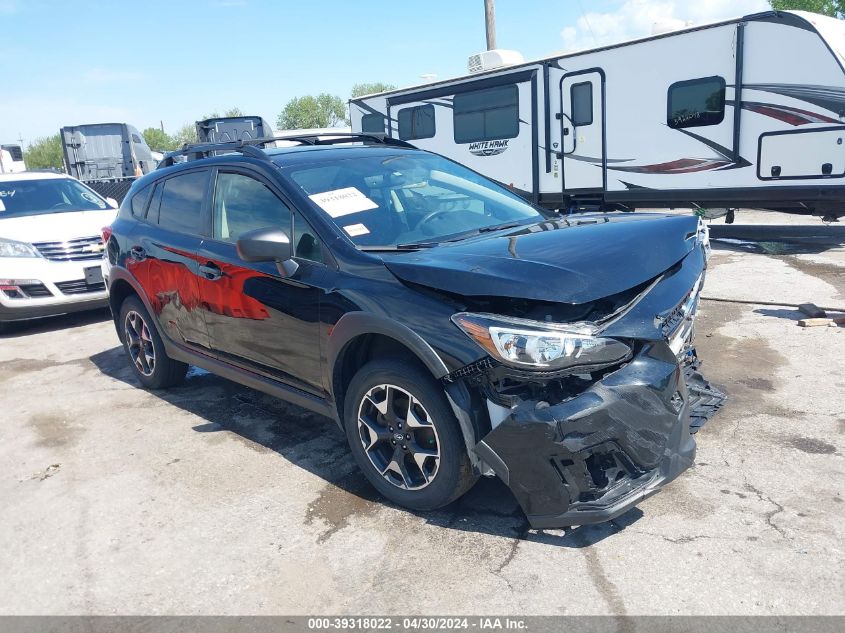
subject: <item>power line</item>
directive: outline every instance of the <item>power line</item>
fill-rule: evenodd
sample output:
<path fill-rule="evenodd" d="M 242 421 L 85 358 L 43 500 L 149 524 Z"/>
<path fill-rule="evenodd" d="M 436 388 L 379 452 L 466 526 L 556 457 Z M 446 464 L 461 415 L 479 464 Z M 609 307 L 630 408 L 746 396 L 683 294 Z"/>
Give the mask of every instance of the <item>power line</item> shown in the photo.
<path fill-rule="evenodd" d="M 586 13 L 583 7 L 581 0 L 578 0 L 578 4 L 581 11 L 581 16 L 587 26 L 592 38 L 595 45 L 598 45 L 598 42 L 593 31 L 590 23 Z"/>

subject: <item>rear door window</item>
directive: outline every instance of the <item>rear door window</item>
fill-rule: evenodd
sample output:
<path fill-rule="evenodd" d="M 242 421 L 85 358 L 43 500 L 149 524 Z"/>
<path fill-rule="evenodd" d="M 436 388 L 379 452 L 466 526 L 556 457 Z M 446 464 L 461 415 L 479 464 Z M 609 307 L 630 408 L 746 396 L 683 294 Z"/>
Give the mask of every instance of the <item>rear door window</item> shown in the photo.
<path fill-rule="evenodd" d="M 130 204 L 131 212 L 134 217 L 143 219 L 146 214 L 147 205 L 152 189 L 152 185 L 148 185 L 133 195 Z"/>
<path fill-rule="evenodd" d="M 161 186 L 161 197 L 159 207 L 158 224 L 162 227 L 173 231 L 197 235 L 205 234 L 202 210 L 209 177 L 208 169 L 179 175 L 166 179 Z"/>

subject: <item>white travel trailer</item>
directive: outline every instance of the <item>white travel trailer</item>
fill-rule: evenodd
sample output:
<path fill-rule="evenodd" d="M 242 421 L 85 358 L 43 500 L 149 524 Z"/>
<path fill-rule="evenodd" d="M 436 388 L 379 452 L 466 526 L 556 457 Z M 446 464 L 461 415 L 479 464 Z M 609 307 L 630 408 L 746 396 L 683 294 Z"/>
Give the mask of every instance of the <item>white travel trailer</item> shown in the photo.
<path fill-rule="evenodd" d="M 579 51 L 537 61 L 494 67 L 513 60 L 493 52 L 470 58 L 470 75 L 435 83 L 362 97 L 349 101 L 353 132 L 385 133 L 459 161 L 550 209 L 629 209 L 649 207 L 764 208 L 837 217 L 845 212 L 845 22 L 809 13 L 770 11 L 712 24 L 698 26 L 592 50 Z"/>
<path fill-rule="evenodd" d="M 2 144 L 0 147 L 0 174 L 5 173 L 17 173 L 26 171 L 26 167 L 23 154 L 22 146 L 18 144 Z"/>

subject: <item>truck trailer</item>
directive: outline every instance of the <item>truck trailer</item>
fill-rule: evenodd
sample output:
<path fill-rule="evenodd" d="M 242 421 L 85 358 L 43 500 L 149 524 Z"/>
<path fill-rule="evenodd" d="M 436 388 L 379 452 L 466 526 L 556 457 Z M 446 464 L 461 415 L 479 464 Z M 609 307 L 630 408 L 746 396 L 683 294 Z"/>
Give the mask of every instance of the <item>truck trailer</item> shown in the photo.
<path fill-rule="evenodd" d="M 504 184 L 538 204 L 561 211 L 685 207 L 702 208 L 758 208 L 837 217 L 845 212 L 845 22 L 807 12 L 769 11 L 598 48 L 563 54 L 535 61 L 515 63 L 508 51 L 490 51 L 470 57 L 468 76 L 356 98 L 349 101 L 352 131 L 388 134 L 456 160 Z"/>
<path fill-rule="evenodd" d="M 118 202 L 122 201 L 133 181 L 138 177 L 155 169 L 156 163 L 145 140 L 135 127 L 125 123 L 98 123 L 61 127 L 60 134 L 63 145 L 64 161 L 67 172 L 87 185 L 103 196 L 115 198 Z"/>

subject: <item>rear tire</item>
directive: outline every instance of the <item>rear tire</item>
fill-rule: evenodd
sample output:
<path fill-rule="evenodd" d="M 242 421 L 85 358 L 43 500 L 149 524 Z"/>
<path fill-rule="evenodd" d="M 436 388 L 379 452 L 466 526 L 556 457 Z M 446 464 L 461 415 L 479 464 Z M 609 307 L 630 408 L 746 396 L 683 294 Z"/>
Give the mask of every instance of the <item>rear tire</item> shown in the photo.
<path fill-rule="evenodd" d="M 478 478 L 472 469 L 461 430 L 442 389 L 426 370 L 414 364 L 393 359 L 370 361 L 358 371 L 348 386 L 344 409 L 344 426 L 353 456 L 366 477 L 381 494 L 394 503 L 415 510 L 430 510 L 449 504 L 469 490 Z"/>
<path fill-rule="evenodd" d="M 188 364 L 171 359 L 166 353 L 163 342 L 146 308 L 137 296 L 129 296 L 122 302 L 118 324 L 120 337 L 131 366 L 137 379 L 148 389 L 161 389 L 175 386 L 183 380 L 187 372 Z"/>

